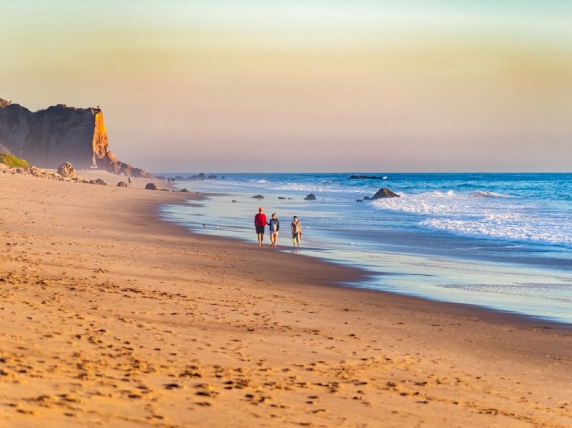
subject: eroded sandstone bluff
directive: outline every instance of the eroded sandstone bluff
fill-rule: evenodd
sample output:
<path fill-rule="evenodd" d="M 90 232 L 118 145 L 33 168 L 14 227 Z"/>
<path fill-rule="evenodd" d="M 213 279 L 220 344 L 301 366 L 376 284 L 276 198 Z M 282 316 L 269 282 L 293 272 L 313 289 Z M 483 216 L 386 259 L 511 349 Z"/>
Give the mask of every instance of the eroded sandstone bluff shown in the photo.
<path fill-rule="evenodd" d="M 104 123 L 102 111 L 98 108 L 75 108 L 60 104 L 36 112 L 32 112 L 19 104 L 15 104 L 0 98 L 0 153 L 4 152 L 27 160 L 30 164 L 45 168 L 56 168 L 64 162 L 71 162 L 75 168 L 87 168 L 96 166 L 114 173 L 136 177 L 141 176 L 145 177 L 150 176 L 142 170 L 117 160 L 112 152 L 108 150 L 108 138 Z"/>

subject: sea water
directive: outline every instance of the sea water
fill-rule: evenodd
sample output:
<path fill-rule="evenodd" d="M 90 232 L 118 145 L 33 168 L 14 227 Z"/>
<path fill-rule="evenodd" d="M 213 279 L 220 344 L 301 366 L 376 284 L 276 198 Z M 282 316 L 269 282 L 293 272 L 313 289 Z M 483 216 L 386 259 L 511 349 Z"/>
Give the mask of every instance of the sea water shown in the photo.
<path fill-rule="evenodd" d="M 253 218 L 261 205 L 267 215 L 276 212 L 281 224 L 277 250 L 290 251 L 363 268 L 371 274 L 366 281 L 348 285 L 438 300 L 478 305 L 492 309 L 520 314 L 557 322 L 572 323 L 572 174 L 492 174 L 451 173 L 447 174 L 356 173 L 377 178 L 350 179 L 351 174 L 291 174 L 261 173 L 257 174 L 216 174 L 217 178 L 204 181 L 175 180 L 176 186 L 198 192 L 216 194 L 199 203 L 163 206 L 161 212 L 164 219 L 182 224 L 194 232 L 235 238 L 256 244 Z M 290 223 L 294 214 L 300 219 L 303 232 L 302 247 L 292 247 Z M 364 200 L 383 187 L 391 188 L 400 198 Z M 194 174 L 162 174 L 168 177 L 189 177 Z M 310 192 L 317 197 L 313 202 L 304 199 Z M 263 255 L 272 258 L 270 247 Z M 265 199 L 254 199 L 254 195 L 262 195 Z"/>

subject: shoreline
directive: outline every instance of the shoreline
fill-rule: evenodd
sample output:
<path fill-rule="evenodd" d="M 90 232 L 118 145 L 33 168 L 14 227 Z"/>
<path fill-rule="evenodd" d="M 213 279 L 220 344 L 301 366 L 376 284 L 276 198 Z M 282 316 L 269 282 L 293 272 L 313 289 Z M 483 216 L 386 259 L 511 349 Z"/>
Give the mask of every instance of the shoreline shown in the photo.
<path fill-rule="evenodd" d="M 41 420 L 43 426 L 95 426 L 103 420 L 111 426 L 220 426 L 232 422 L 234 426 L 270 426 L 275 424 L 344 426 L 371 425 L 382 419 L 390 426 L 424 424 L 447 426 L 564 426 L 572 414 L 572 404 L 565 393 L 572 375 L 572 339 L 569 327 L 465 306 L 331 284 L 352 280 L 364 272 L 300 255 L 280 253 L 269 259 L 262 248 L 226 238 L 200 235 L 158 218 L 160 204 L 184 201 L 194 194 L 117 189 L 21 177 L 5 177 L 0 172 L 1 197 L 10 213 L 0 220 L 0 232 L 6 248 L 0 254 L 1 316 L 0 387 L 0 422 L 9 421 L 14 426 L 28 426 Z"/>
<path fill-rule="evenodd" d="M 318 263 L 323 263 L 327 266 L 331 265 L 348 270 L 349 276 L 347 280 L 340 281 L 334 280 L 317 285 L 310 280 L 305 281 L 303 285 L 339 289 L 370 294 L 374 296 L 378 294 L 401 298 L 406 301 L 410 299 L 416 302 L 412 306 L 422 305 L 435 306 L 430 309 L 442 313 L 442 306 L 447 308 L 446 312 L 457 314 L 470 312 L 472 317 L 487 318 L 493 323 L 520 325 L 535 323 L 545 325 L 537 328 L 560 328 L 572 331 L 572 323 L 550 320 L 530 315 L 496 309 L 477 304 L 463 303 L 446 301 L 384 290 L 350 285 L 365 282 L 368 277 L 373 277 L 384 274 L 366 270 L 350 263 L 344 264 L 330 258 L 307 255 L 302 253 L 290 254 L 291 248 L 287 245 L 279 245 L 277 249 L 271 249 L 273 257 L 279 254 L 294 257 L 302 257 L 308 261 L 312 260 Z M 149 212 L 158 220 L 182 229 L 186 232 L 198 237 L 203 237 L 207 240 L 220 241 L 248 247 L 257 246 L 255 240 L 249 241 L 231 237 L 197 233 L 176 222 L 164 219 L 159 211 L 162 205 L 160 204 Z M 259 251 L 266 251 L 268 245 Z M 209 195 L 221 196 L 214 193 Z M 182 201 L 183 204 L 189 201 Z"/>
<path fill-rule="evenodd" d="M 362 269 L 365 280 L 355 281 L 361 283 L 363 287 L 358 284 L 349 288 L 366 288 L 373 291 L 417 298 L 431 302 L 459 304 L 509 316 L 528 318 L 537 322 L 572 327 L 572 320 L 569 315 L 566 304 L 555 299 L 542 306 L 535 307 L 533 298 L 526 295 L 520 297 L 500 292 L 493 298 L 482 297 L 488 294 L 470 292 L 466 293 L 457 290 L 443 291 L 444 287 L 435 287 L 436 284 L 457 284 L 456 275 L 462 279 L 466 271 L 473 273 L 473 277 L 467 284 L 487 284 L 493 286 L 506 281 L 506 285 L 519 285 L 509 261 L 495 258 L 485 259 L 491 266 L 485 275 L 478 276 L 480 259 L 457 257 L 440 253 L 441 263 L 433 264 L 431 254 L 420 252 L 395 251 L 381 248 L 378 253 L 366 251 L 362 256 L 366 257 L 370 254 L 380 254 L 385 256 L 382 264 L 363 262 L 354 254 L 346 253 L 345 248 L 328 246 L 326 242 L 325 248 L 306 246 L 300 249 L 300 255 L 329 262 L 338 265 Z M 204 212 L 194 211 L 186 214 L 172 205 L 160 208 L 157 215 L 162 220 L 180 225 L 187 224 L 189 232 L 218 239 L 228 238 L 233 241 L 247 244 L 254 241 L 247 237 L 244 219 L 246 214 L 244 207 L 250 205 L 248 193 L 233 192 L 229 193 L 209 193 L 214 196 L 212 208 L 205 208 Z M 521 271 L 521 281 L 543 281 L 545 273 L 544 266 L 537 265 L 517 264 Z M 432 288 L 424 289 L 418 285 L 424 283 L 410 275 L 434 276 L 435 280 L 428 283 Z M 279 244 L 289 241 L 288 237 L 280 237 L 277 251 L 288 252 L 294 248 L 286 244 Z M 219 213 L 238 208 L 234 205 L 241 205 L 238 217 Z M 395 279 L 392 284 L 387 284 L 386 275 L 393 275 Z M 450 264 L 455 264 L 450 276 L 441 273 L 450 269 Z M 235 198 L 243 204 L 229 204 L 231 198 Z M 428 265 L 424 270 L 415 268 L 416 264 Z M 201 220 L 207 224 L 207 229 L 203 230 L 200 226 Z M 563 278 L 560 284 L 567 284 Z"/>

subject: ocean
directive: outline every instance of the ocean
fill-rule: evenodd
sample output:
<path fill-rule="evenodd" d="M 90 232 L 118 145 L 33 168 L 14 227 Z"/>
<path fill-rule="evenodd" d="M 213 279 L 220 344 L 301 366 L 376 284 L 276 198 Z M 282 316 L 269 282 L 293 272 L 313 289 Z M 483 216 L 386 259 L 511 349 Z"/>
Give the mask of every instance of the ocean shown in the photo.
<path fill-rule="evenodd" d="M 346 286 L 365 288 L 443 301 L 477 305 L 498 311 L 509 312 L 555 322 L 572 323 L 572 174 L 534 173 L 338 173 L 296 174 L 259 173 L 255 174 L 214 174 L 217 178 L 204 181 L 175 180 L 175 186 L 197 192 L 217 194 L 202 202 L 162 206 L 161 218 L 183 225 L 193 232 L 234 238 L 257 245 L 252 219 L 261 205 L 267 215 L 276 212 L 281 225 L 277 251 L 287 251 L 362 268 L 370 273 L 367 280 Z M 289 226 L 295 214 L 302 223 L 302 247 L 293 247 Z M 362 198 L 373 196 L 381 187 L 387 187 L 401 197 L 370 201 Z M 167 177 L 189 177 L 195 174 L 161 174 Z M 362 175 L 376 178 L 350 179 L 351 175 Z M 313 202 L 304 199 L 310 192 L 317 197 Z M 265 199 L 254 199 L 254 195 L 262 195 Z M 268 248 L 268 258 L 274 249 Z"/>

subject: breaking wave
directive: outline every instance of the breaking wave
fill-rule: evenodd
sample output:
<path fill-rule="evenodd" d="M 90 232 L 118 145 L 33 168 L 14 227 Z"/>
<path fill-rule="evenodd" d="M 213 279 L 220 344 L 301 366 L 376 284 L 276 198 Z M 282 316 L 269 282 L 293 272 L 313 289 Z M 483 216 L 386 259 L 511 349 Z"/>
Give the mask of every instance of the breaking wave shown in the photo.
<path fill-rule="evenodd" d="M 401 197 L 374 201 L 372 205 L 379 209 L 413 214 L 419 216 L 418 226 L 425 228 L 467 237 L 503 240 L 512 242 L 562 246 L 572 248 L 572 214 L 559 213 L 557 214 L 545 209 L 541 204 L 491 192 L 475 192 L 468 194 L 460 194 L 452 191 L 444 192 L 435 191 L 421 194 L 405 195 Z"/>

